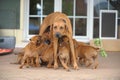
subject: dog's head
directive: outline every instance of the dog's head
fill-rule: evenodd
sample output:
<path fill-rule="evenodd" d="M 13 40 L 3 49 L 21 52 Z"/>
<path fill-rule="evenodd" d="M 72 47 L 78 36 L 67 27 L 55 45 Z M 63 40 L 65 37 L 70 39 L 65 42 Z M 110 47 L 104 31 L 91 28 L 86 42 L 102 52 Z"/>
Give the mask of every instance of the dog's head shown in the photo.
<path fill-rule="evenodd" d="M 57 38 L 59 38 L 66 34 L 66 33 L 68 30 L 66 25 L 66 21 L 62 19 L 58 20 L 53 23 L 51 29 L 52 27 L 53 36 Z"/>
<path fill-rule="evenodd" d="M 42 37 L 38 35 L 36 35 L 34 36 L 29 39 L 31 43 L 37 45 L 35 46 L 39 46 L 42 42 Z"/>
<path fill-rule="evenodd" d="M 58 42 L 59 46 L 64 47 L 64 46 L 68 46 L 69 44 L 69 40 L 67 36 L 62 36 L 62 37 L 58 39 Z"/>
<path fill-rule="evenodd" d="M 43 33 L 42 37 L 43 43 L 45 43 L 49 45 L 51 42 L 52 38 L 50 32 L 45 32 L 47 33 Z"/>

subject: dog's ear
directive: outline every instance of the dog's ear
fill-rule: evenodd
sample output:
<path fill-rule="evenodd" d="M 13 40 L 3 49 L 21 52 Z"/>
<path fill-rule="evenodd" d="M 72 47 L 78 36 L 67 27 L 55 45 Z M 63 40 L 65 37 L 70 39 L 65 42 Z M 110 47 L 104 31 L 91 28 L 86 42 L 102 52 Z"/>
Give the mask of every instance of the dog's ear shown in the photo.
<path fill-rule="evenodd" d="M 65 26 L 65 29 L 68 33 L 69 29 L 68 31 L 68 26 L 66 20 L 62 19 L 59 20 L 62 20 L 64 22 Z"/>
<path fill-rule="evenodd" d="M 66 20 L 62 19 L 63 22 L 66 23 Z"/>
<path fill-rule="evenodd" d="M 50 32 L 50 26 L 48 26 L 44 32 L 45 33 Z"/>
<path fill-rule="evenodd" d="M 49 32 L 50 36 L 50 38 L 53 34 L 53 23 L 50 27 L 50 34 Z"/>
<path fill-rule="evenodd" d="M 41 39 L 42 37 L 38 35 L 38 40 L 37 38 L 36 46 L 39 46 L 42 41 Z"/>
<path fill-rule="evenodd" d="M 73 43 L 75 48 L 79 47 L 78 46 L 78 42 L 74 39 L 73 38 Z"/>
<path fill-rule="evenodd" d="M 31 41 L 31 38 L 28 40 Z"/>
<path fill-rule="evenodd" d="M 68 32 L 69 31 L 67 25 L 65 23 L 65 30 Z"/>
<path fill-rule="evenodd" d="M 54 30 L 53 29 L 53 25 L 54 24 L 50 25 L 50 31 Z"/>

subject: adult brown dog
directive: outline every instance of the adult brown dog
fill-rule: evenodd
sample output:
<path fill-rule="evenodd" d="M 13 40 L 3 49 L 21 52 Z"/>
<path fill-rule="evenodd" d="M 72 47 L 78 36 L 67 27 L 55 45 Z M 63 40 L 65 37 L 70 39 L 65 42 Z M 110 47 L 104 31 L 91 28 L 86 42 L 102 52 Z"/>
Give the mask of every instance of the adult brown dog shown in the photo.
<path fill-rule="evenodd" d="M 30 42 L 25 46 L 24 51 L 24 56 L 23 56 L 20 68 L 24 68 L 23 67 L 27 61 L 27 65 L 32 64 L 30 65 L 34 65 L 34 60 L 35 62 L 35 66 L 38 67 L 40 66 L 39 61 L 39 56 L 37 48 L 37 46 L 39 46 L 41 38 L 40 36 L 33 36 L 30 40 Z M 30 63 L 29 64 L 29 62 L 30 62 Z"/>
<path fill-rule="evenodd" d="M 87 67 L 88 66 L 92 66 L 93 69 L 96 69 L 98 66 L 98 57 L 97 59 L 98 55 L 99 48 L 97 48 L 93 47 L 81 42 L 77 42 L 76 40 L 76 44 L 79 44 L 75 47 L 76 57 L 79 57 L 79 61 L 81 61 L 85 63 Z M 75 44 L 75 39 L 74 42 Z"/>
<path fill-rule="evenodd" d="M 72 38 L 72 28 L 71 23 L 68 17 L 66 17 L 68 16 L 64 14 L 59 12 L 56 12 L 49 14 L 44 20 L 40 28 L 40 30 L 39 35 L 42 36 L 42 35 L 46 30 L 49 26 L 50 28 L 50 32 L 52 36 L 53 41 L 54 53 L 54 67 L 55 69 L 58 68 L 57 57 L 58 39 L 59 38 L 64 35 L 68 37 L 69 38 L 69 42 L 70 48 L 72 54 L 73 62 L 74 69 L 78 69 L 78 67 L 75 56 L 74 47 L 73 41 Z"/>

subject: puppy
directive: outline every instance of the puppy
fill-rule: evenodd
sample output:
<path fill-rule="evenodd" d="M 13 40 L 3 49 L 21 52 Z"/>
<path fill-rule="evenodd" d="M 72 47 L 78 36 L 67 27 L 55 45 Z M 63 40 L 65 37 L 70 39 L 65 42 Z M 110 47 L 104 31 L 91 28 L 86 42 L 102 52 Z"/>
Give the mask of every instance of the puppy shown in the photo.
<path fill-rule="evenodd" d="M 47 62 L 47 68 L 52 68 L 52 66 L 54 59 L 53 54 L 54 56 L 53 51 L 53 44 L 47 45 L 48 44 L 44 44 L 44 48 L 45 50 L 41 53 L 40 58 L 42 62 Z"/>
<path fill-rule="evenodd" d="M 25 46 L 24 51 L 24 56 L 23 56 L 20 68 L 24 68 L 23 67 L 27 61 L 27 65 L 29 66 L 30 64 L 33 65 L 35 64 L 36 67 L 39 67 L 40 66 L 39 61 L 39 56 L 37 48 L 40 44 L 41 42 L 40 43 L 41 37 L 42 36 L 33 36 L 30 40 L 30 42 Z M 34 62 L 34 60 L 35 60 L 35 61 Z"/>
<path fill-rule="evenodd" d="M 99 48 L 97 48 L 90 46 L 86 44 L 79 44 L 77 41 L 78 45 L 78 46 L 75 47 L 76 57 L 79 57 L 79 61 L 83 63 L 84 62 L 86 66 L 92 66 L 93 69 L 96 69 L 98 66 L 98 57 L 97 59 L 98 55 Z"/>
<path fill-rule="evenodd" d="M 78 69 L 78 66 L 76 62 L 75 54 L 74 50 L 74 46 L 72 38 L 72 28 L 71 23 L 68 17 L 66 17 L 68 16 L 64 14 L 59 12 L 56 12 L 49 14 L 44 20 L 40 28 L 39 36 L 40 34 L 42 36 L 44 32 L 45 32 L 48 27 L 50 27 L 50 32 L 52 36 L 53 46 L 54 50 L 53 48 L 54 54 L 54 67 L 55 69 L 58 68 L 57 54 L 58 46 L 58 38 L 59 38 L 65 35 L 66 36 L 69 38 L 69 43 L 71 50 L 70 48 L 73 60 L 73 67 L 76 69 Z"/>
<path fill-rule="evenodd" d="M 59 40 L 58 54 L 60 61 L 63 67 L 68 71 L 70 71 L 69 67 L 68 66 L 68 65 L 70 62 L 69 63 L 70 59 L 70 51 L 69 42 L 64 39 L 61 41 Z"/>

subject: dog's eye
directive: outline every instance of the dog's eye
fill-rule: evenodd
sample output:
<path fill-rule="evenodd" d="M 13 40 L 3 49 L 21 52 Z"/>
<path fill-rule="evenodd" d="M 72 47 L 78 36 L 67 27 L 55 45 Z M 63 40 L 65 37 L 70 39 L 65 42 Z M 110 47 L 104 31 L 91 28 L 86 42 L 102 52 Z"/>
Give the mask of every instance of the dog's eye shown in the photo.
<path fill-rule="evenodd" d="M 32 40 L 30 39 L 29 39 L 30 41 Z"/>
<path fill-rule="evenodd" d="M 57 26 L 54 26 L 54 29 L 57 29 Z"/>
<path fill-rule="evenodd" d="M 63 28 L 61 25 L 60 29 L 62 30 Z"/>

